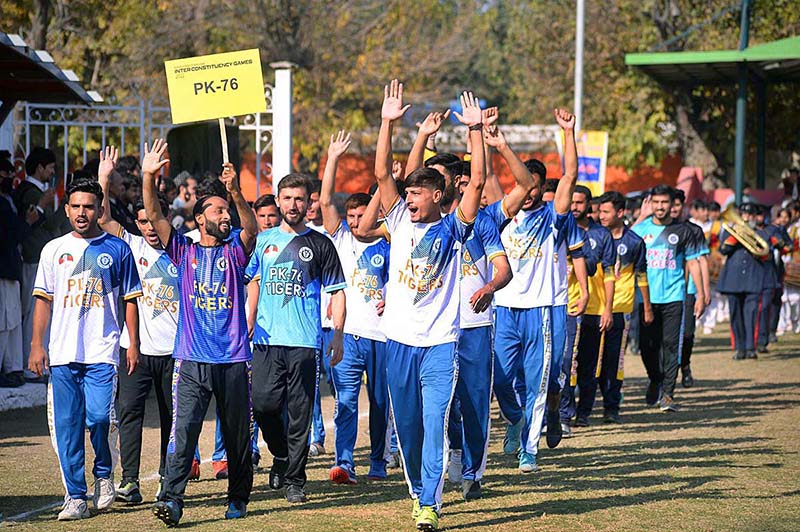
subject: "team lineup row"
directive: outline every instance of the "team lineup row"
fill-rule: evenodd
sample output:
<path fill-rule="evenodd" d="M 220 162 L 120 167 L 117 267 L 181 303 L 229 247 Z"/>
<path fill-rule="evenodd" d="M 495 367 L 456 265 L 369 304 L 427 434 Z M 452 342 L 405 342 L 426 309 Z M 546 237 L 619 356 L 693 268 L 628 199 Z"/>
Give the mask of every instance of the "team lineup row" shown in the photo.
<path fill-rule="evenodd" d="M 213 394 L 228 463 L 228 518 L 244 517 L 253 485 L 253 423 L 257 424 L 273 457 L 268 483 L 294 503 L 305 502 L 306 465 L 320 356 L 329 358 L 337 404 L 335 456 L 330 480 L 344 485 L 358 481 L 353 456 L 362 376 L 366 371 L 370 410 L 370 479 L 385 478 L 390 435 L 395 434 L 418 530 L 437 530 L 450 447 L 460 450 L 462 491 L 467 500 L 480 497 L 488 445 L 490 400 L 493 394 L 508 425 L 504 451 L 518 454 L 520 472 L 533 472 L 544 425 L 547 444 L 555 448 L 570 426 L 587 424 L 598 385 L 603 393 L 604 420 L 618 423 L 627 335 L 635 305 L 641 316 L 641 353 L 650 380 L 646 400 L 666 412 L 677 411 L 674 397 L 687 292 L 695 297 L 690 313 L 699 318 L 710 296 L 705 239 L 698 227 L 670 216 L 675 191 L 665 185 L 653 188 L 646 202 L 647 215 L 631 229 L 623 223 L 624 197 L 612 191 L 599 198 L 600 224 L 587 217 L 591 191 L 576 184 L 578 170 L 573 115 L 557 109 L 554 116 L 565 137 L 564 172 L 551 199 L 544 197 L 545 166 L 538 160 L 520 161 L 497 127 L 497 108 L 482 110 L 473 94 L 464 92 L 457 118 L 467 129 L 471 150 L 468 166 L 453 154 L 426 154 L 426 142 L 440 127 L 447 113 L 430 113 L 423 123 L 403 171 L 392 160 L 392 127 L 405 113 L 402 84 L 395 80 L 385 87 L 375 165 L 377 192 L 348 197 L 342 222 L 333 200 L 337 163 L 351 142 L 343 132 L 332 136 L 319 196 L 323 227 L 305 224 L 312 183 L 304 174 L 288 174 L 278 184 L 279 225 L 265 229 L 241 192 L 233 165 L 225 165 L 221 177 L 229 197 L 201 196 L 192 209 L 199 230 L 195 240 L 172 229 L 155 189 L 167 147 L 159 138 L 142 157 L 143 201 L 135 213 L 142 236 L 132 235 L 109 217 L 107 187 L 117 159 L 116 149 L 106 148 L 100 155 L 99 183 L 82 179 L 69 185 L 65 209 L 74 231 L 44 246 L 34 289 L 36 300 L 30 369 L 40 374 L 50 365 L 49 420 L 67 494 L 59 519 L 88 517 L 82 431 L 88 426 L 95 451 L 95 508 L 108 509 L 117 494 L 112 478 L 118 412 L 124 495 L 138 491 L 141 420 L 149 388 L 154 386 L 161 417 L 161 484 L 153 513 L 170 527 L 179 524 L 198 437 Z M 507 194 L 487 169 L 488 152 L 495 149 L 514 174 L 515 185 Z M 725 235 L 724 242 L 734 251 L 738 244 Z"/>

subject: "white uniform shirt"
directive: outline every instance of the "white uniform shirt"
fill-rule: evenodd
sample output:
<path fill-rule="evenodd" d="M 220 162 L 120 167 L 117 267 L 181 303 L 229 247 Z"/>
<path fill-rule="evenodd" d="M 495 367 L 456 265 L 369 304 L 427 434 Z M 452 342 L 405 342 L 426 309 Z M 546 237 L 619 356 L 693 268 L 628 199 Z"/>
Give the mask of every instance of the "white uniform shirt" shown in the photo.
<path fill-rule="evenodd" d="M 132 235 L 122 228 L 118 236 L 129 245 L 134 257 L 138 274 L 142 284 L 143 296 L 137 301 L 139 321 L 140 349 L 141 354 L 153 356 L 172 356 L 177 330 L 178 313 L 180 300 L 178 280 L 178 270 L 164 250 L 154 248 L 147 243 L 144 237 Z M 130 344 L 126 326 L 119 341 L 121 347 L 127 349 Z"/>
<path fill-rule="evenodd" d="M 460 209 L 433 223 L 412 223 L 405 201 L 399 198 L 389 211 L 384 222 L 387 230 L 391 236 L 390 273 L 387 286 L 386 305 L 382 323 L 387 338 L 396 342 L 415 347 L 429 347 L 457 341 L 459 334 L 459 275 L 462 243 L 470 225 L 461 220 Z"/>
<path fill-rule="evenodd" d="M 128 300 L 140 297 L 142 292 L 133 256 L 130 248 L 123 240 L 107 234 L 91 239 L 82 239 L 70 233 L 48 242 L 42 251 L 32 294 L 52 301 L 52 315 L 50 332 L 49 361 L 51 366 L 64 365 L 74 362 L 86 364 L 107 363 L 118 365 L 118 355 L 120 331 L 118 319 L 118 298 L 123 297 Z"/>
<path fill-rule="evenodd" d="M 504 211 L 501 200 L 487 207 L 487 212 L 502 229 L 501 238 L 514 276 L 508 285 L 495 293 L 495 305 L 511 308 L 531 308 L 553 306 L 557 290 L 556 283 L 557 278 L 555 257 L 558 233 L 564 223 L 567 215 L 556 214 L 553 204 L 549 202 L 532 211 L 522 210 L 509 221 Z"/>
<path fill-rule="evenodd" d="M 384 299 L 384 290 L 389 274 L 389 243 L 383 238 L 368 243 L 362 242 L 355 238 L 346 223 L 341 223 L 331 236 L 337 251 L 347 283 L 345 291 L 347 315 L 344 328 L 345 333 L 374 340 L 385 341 L 386 337 L 381 328 L 381 319 L 376 310 L 376 305 Z"/>

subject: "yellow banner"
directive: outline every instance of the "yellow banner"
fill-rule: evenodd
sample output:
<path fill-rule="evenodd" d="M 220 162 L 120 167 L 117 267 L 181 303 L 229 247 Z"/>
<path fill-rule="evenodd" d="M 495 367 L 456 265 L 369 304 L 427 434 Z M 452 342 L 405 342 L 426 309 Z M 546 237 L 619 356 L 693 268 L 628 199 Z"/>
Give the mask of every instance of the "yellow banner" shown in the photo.
<path fill-rule="evenodd" d="M 608 133 L 603 131 L 580 131 L 576 139 L 578 154 L 579 171 L 578 176 L 578 184 L 585 185 L 591 190 L 593 197 L 597 197 L 603 193 L 605 188 L 605 180 L 608 146 Z"/>
<path fill-rule="evenodd" d="M 177 124 L 256 113 L 266 112 L 266 105 L 260 57 L 258 48 L 240 51 L 166 61 L 165 66 L 173 125 Z"/>

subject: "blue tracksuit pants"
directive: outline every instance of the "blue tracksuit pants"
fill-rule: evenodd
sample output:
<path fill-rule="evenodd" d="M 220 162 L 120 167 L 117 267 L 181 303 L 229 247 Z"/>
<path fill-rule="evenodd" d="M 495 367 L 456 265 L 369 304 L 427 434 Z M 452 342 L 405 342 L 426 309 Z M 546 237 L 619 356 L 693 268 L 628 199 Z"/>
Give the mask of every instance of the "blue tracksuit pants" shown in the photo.
<path fill-rule="evenodd" d="M 456 354 L 456 342 L 429 347 L 414 347 L 389 340 L 386 347 L 387 359 L 387 377 L 391 403 L 400 451 L 404 464 L 404 470 L 411 497 L 419 499 L 420 506 L 432 506 L 440 511 L 449 447 L 446 432 L 450 406 L 454 392 L 458 371 L 458 360 Z"/>
<path fill-rule="evenodd" d="M 335 429 L 335 463 L 355 474 L 353 454 L 358 432 L 358 401 L 362 383 L 362 374 L 367 373 L 367 391 L 370 404 L 369 411 L 369 428 L 371 448 L 370 458 L 371 462 L 370 473 L 385 474 L 385 457 L 387 450 L 389 410 L 388 389 L 386 378 L 386 342 L 344 334 L 344 356 L 341 362 L 331 369 L 336 398 L 336 409 L 334 417 Z"/>
<path fill-rule="evenodd" d="M 462 450 L 462 479 L 475 481 L 482 478 L 485 469 L 490 427 L 490 408 L 493 361 L 492 340 L 492 326 L 483 326 L 474 328 L 462 329 L 457 348 L 458 360 L 458 376 L 454 401 L 450 413 L 448 432 L 452 448 Z"/>
<path fill-rule="evenodd" d="M 114 404 L 117 382 L 117 370 L 114 365 L 105 363 L 91 364 L 71 363 L 51 367 L 51 377 L 48 389 L 48 417 L 51 430 L 51 439 L 57 455 L 66 492 L 72 498 L 85 500 L 87 496 L 87 486 L 85 478 L 85 458 L 84 435 L 87 427 L 95 454 L 93 474 L 96 478 L 110 478 L 114 470 L 117 458 L 117 430 Z"/>
<path fill-rule="evenodd" d="M 494 379 L 495 395 L 503 415 L 512 425 L 520 420 L 520 407 L 524 408 L 525 423 L 521 435 L 521 449 L 526 453 L 537 454 L 543 423 L 551 364 L 552 350 L 551 307 L 539 307 L 527 309 L 521 309 L 498 306 L 496 312 Z M 524 407 L 518 399 L 514 389 L 514 380 L 521 367 L 524 373 L 525 397 Z"/>

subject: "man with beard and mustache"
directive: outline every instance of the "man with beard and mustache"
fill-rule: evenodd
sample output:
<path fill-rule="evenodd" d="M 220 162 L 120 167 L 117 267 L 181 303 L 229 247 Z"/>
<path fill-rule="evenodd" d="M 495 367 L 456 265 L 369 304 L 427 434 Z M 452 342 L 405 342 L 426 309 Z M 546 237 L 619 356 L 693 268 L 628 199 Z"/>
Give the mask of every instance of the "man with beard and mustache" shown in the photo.
<path fill-rule="evenodd" d="M 163 496 L 163 482 L 166 464 L 166 451 L 170 433 L 172 414 L 172 380 L 174 365 L 172 356 L 178 321 L 179 297 L 178 272 L 163 248 L 155 229 L 148 219 L 142 201 L 134 207 L 135 222 L 141 236 L 132 234 L 112 217 L 107 190 L 118 159 L 118 150 L 108 146 L 100 155 L 98 180 L 103 190 L 103 214 L 98 221 L 103 231 L 123 239 L 131 248 L 145 295 L 138 300 L 140 344 L 139 364 L 129 376 L 126 363 L 120 374 L 118 407 L 122 479 L 116 491 L 117 500 L 136 505 L 142 502 L 139 480 L 142 433 L 146 404 L 150 389 L 154 388 L 158 408 L 161 436 L 159 475 L 161 479 L 157 500 Z M 130 345 L 124 333 L 120 342 L 122 356 Z M 160 199 L 161 213 L 168 212 L 167 201 Z M 121 362 L 127 358 L 120 356 Z"/>
<path fill-rule="evenodd" d="M 687 268 L 698 290 L 703 286 L 698 259 L 700 252 L 696 247 L 695 237 L 685 223 L 676 220 L 670 215 L 676 191 L 666 185 L 656 185 L 643 203 L 640 219 L 632 230 L 644 240 L 647 251 L 647 273 L 653 319 L 652 323 L 646 323 L 644 309 L 640 306 L 640 346 L 642 359 L 650 379 L 645 398 L 647 404 L 653 406 L 658 404 L 662 412 L 674 412 L 679 409 L 673 398 L 680 358 L 681 324 L 683 318 Z M 705 309 L 704 298 L 698 296 L 693 309 L 694 318 L 700 317 Z"/>
<path fill-rule="evenodd" d="M 246 271 L 248 279 L 259 284 L 256 321 L 253 337 L 253 412 L 274 459 L 268 483 L 273 490 L 286 486 L 286 499 L 291 503 L 301 503 L 307 500 L 304 489 L 309 445 L 308 441 L 317 376 L 319 351 L 322 344 L 320 298 L 323 289 L 331 294 L 333 336 L 326 356 L 331 356 L 330 365 L 335 366 L 342 358 L 346 284 L 339 259 L 331 239 L 307 227 L 305 223 L 310 188 L 309 179 L 301 174 L 289 174 L 280 180 L 278 187 L 278 202 L 283 218 L 281 225 L 258 234 L 255 250 Z M 283 423 L 285 412 L 288 424 Z"/>
<path fill-rule="evenodd" d="M 127 373 L 133 373 L 138 363 L 138 319 L 136 299 L 143 295 L 131 249 L 124 241 L 101 230 L 96 220 L 104 214 L 102 189 L 96 181 L 81 178 L 67 187 L 65 211 L 74 231 L 46 244 L 42 251 L 33 291 L 35 302 L 29 369 L 40 377 L 49 365 L 51 375 L 48 396 L 48 417 L 52 440 L 59 462 L 66 495 L 58 520 L 76 520 L 88 517 L 84 435 L 87 427 L 95 454 L 93 473 L 95 480 L 93 502 L 96 510 L 108 509 L 115 499 L 113 477 L 116 430 L 114 403 L 116 392 L 119 340 L 118 300 L 125 298 L 125 319 L 130 341 L 126 356 Z M 51 332 L 49 346 L 45 351 L 44 337 L 49 322 Z"/>
<path fill-rule="evenodd" d="M 177 334 L 174 350 L 175 366 L 173 384 L 173 419 L 167 458 L 164 498 L 153 506 L 153 514 L 169 526 L 176 526 L 182 517 L 184 493 L 191 469 L 193 455 L 212 394 L 216 399 L 227 453 L 229 470 L 226 519 L 244 518 L 253 482 L 253 469 L 251 452 L 250 363 L 252 358 L 248 337 L 245 306 L 245 271 L 257 234 L 255 215 L 243 196 L 232 164 L 226 163 L 220 179 L 232 199 L 242 223 L 242 231 L 232 232 L 229 202 L 218 196 L 200 197 L 194 206 L 193 215 L 200 230 L 200 242 L 192 243 L 172 228 L 161 210 L 156 192 L 155 177 L 168 160 L 160 160 L 168 145 L 161 139 L 157 139 L 150 150 L 146 143 L 142 166 L 145 211 L 169 257 L 177 268 L 180 299 Z"/>

